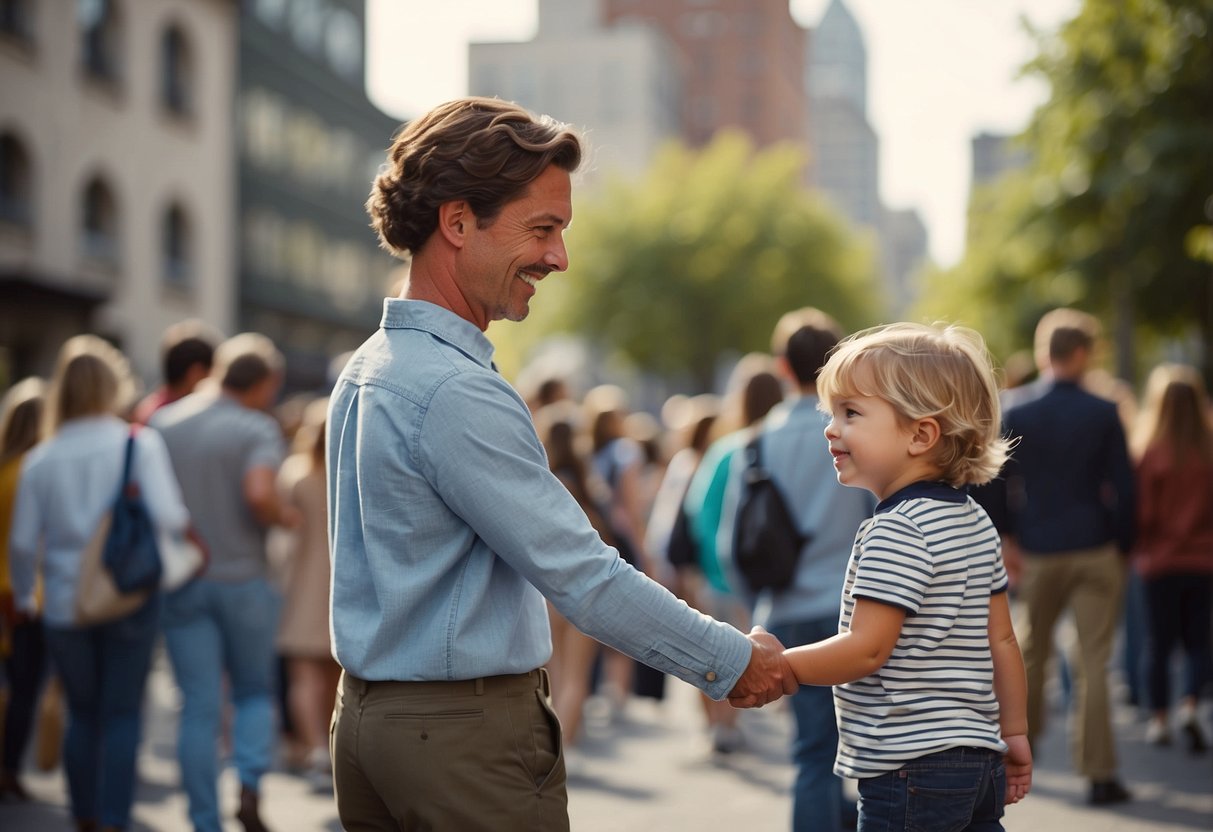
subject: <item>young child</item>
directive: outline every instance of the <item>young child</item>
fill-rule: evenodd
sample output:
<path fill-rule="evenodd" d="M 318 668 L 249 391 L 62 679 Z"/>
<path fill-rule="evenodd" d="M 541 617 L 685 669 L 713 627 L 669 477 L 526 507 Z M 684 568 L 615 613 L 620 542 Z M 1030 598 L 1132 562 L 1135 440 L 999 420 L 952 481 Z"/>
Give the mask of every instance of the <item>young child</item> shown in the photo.
<path fill-rule="evenodd" d="M 1011 625 L 999 536 L 983 510 L 960 489 L 996 477 L 1009 452 L 1008 442 L 1001 437 L 997 389 L 983 340 L 965 328 L 896 324 L 860 332 L 841 342 L 817 379 L 821 408 L 833 418 L 825 431 L 840 483 L 870 490 L 880 501 L 873 517 L 860 526 L 845 578 L 838 635 L 820 642 L 784 652 L 801 684 L 834 685 L 840 731 L 835 773 L 859 782 L 860 829 L 1001 830 L 1004 803 L 1015 803 L 1027 794 L 1031 779 L 1031 753 L 1026 737 L 1026 682 L 1021 654 Z"/>

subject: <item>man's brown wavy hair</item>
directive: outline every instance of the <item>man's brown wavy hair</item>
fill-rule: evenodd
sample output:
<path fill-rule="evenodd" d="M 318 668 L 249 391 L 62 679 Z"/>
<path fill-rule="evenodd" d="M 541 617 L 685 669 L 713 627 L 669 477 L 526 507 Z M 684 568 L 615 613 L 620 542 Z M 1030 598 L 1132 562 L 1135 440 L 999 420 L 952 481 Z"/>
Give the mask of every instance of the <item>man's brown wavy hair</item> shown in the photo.
<path fill-rule="evenodd" d="M 516 104 L 496 99 L 468 97 L 440 105 L 407 126 L 392 143 L 386 163 L 375 180 L 366 207 L 384 249 L 403 259 L 418 252 L 438 226 L 438 206 L 453 200 L 466 200 L 482 228 L 491 224 L 505 204 L 519 197 L 552 163 L 571 173 L 581 164 L 582 148 L 580 139 L 571 127 L 545 116 L 536 116 Z"/>

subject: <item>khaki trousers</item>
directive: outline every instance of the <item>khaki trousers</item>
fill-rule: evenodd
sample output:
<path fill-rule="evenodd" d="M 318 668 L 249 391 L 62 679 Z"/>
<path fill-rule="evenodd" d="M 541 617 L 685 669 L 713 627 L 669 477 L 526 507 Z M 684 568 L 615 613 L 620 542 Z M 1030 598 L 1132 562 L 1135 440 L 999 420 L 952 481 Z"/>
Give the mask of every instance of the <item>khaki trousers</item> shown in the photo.
<path fill-rule="evenodd" d="M 1044 554 L 1025 553 L 1020 597 L 1025 607 L 1021 623 L 1022 647 L 1028 686 L 1028 710 L 1029 738 L 1033 741 L 1045 728 L 1044 682 L 1053 646 L 1053 633 L 1058 619 L 1068 608 L 1073 614 L 1079 649 L 1073 663 L 1074 698 L 1078 706 L 1072 733 L 1072 750 L 1076 771 L 1093 781 L 1114 778 L 1117 766 L 1109 703 L 1109 661 L 1122 604 L 1125 581 L 1125 564 L 1112 543 L 1097 548 Z"/>
<path fill-rule="evenodd" d="M 550 686 L 543 668 L 524 674 L 450 682 L 367 682 L 343 673 L 330 733 L 335 789 L 341 823 L 347 832 L 478 832 L 568 832 L 566 778 L 559 723 L 550 703 Z"/>

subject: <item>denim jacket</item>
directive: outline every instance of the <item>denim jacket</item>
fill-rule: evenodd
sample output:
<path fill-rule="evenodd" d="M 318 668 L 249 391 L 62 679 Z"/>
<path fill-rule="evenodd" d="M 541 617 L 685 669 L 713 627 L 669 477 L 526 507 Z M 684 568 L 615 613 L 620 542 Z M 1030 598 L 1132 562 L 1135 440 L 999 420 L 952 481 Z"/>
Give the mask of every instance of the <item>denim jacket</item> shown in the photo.
<path fill-rule="evenodd" d="M 352 675 L 367 680 L 449 680 L 525 672 L 547 663 L 552 649 L 544 596 L 580 630 L 720 699 L 727 695 L 749 662 L 750 644 L 740 632 L 696 612 L 630 566 L 599 538 L 574 499 L 551 471 L 523 400 L 494 369 L 491 344 L 478 328 L 448 310 L 422 301 L 387 299 L 380 329 L 350 359 L 331 396 L 328 425 L 329 531 L 333 562 L 332 626 L 336 659 Z"/>

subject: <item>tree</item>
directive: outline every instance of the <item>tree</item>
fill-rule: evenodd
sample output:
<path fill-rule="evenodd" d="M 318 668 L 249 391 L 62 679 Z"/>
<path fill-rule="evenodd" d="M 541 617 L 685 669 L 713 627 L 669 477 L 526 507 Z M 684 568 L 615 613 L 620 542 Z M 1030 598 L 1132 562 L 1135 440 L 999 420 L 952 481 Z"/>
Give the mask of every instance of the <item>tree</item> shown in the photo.
<path fill-rule="evenodd" d="M 1208 230 L 1213 206 L 1213 0 L 1086 0 L 1078 15 L 1053 37 L 1038 36 L 1040 53 L 1027 69 L 1043 76 L 1051 86 L 1051 97 L 1036 113 L 1022 138 L 1033 160 L 1026 173 L 1001 181 L 995 198 L 1002 200 L 971 237 L 973 245 L 954 274 L 953 297 L 958 286 L 1002 299 L 997 312 L 1074 302 L 1112 321 L 1119 376 L 1134 378 L 1135 334 L 1181 338 L 1197 332 L 1203 344 L 1205 369 L 1213 371 L 1213 274 L 1208 261 Z"/>
<path fill-rule="evenodd" d="M 746 139 L 737 134 L 723 134 L 700 152 L 672 146 L 662 152 L 649 173 L 639 181 L 612 181 L 586 204 L 578 204 L 568 238 L 571 265 L 560 300 L 559 325 L 625 355 L 634 365 L 671 380 L 689 380 L 700 390 L 710 390 L 721 355 L 768 349 L 771 331 L 780 314 L 810 304 L 828 311 L 848 327 L 871 321 L 879 306 L 872 299 L 874 260 L 866 247 L 849 235 L 841 221 L 801 186 L 803 158 L 795 149 L 784 146 L 755 153 Z"/>

